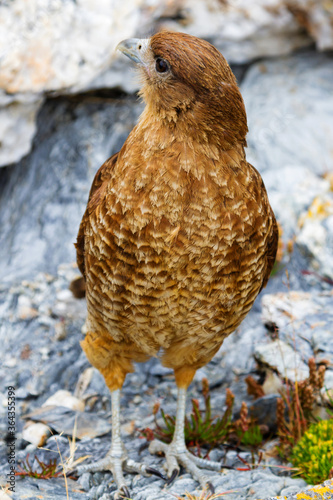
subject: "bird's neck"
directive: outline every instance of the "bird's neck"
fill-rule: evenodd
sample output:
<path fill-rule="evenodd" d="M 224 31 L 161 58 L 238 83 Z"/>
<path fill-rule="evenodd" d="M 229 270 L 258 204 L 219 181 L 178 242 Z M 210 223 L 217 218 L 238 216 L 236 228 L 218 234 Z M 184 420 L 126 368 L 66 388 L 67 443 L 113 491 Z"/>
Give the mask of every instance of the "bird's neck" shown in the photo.
<path fill-rule="evenodd" d="M 245 135 L 237 137 L 229 128 L 227 120 L 223 120 L 223 117 L 215 116 L 210 116 L 202 110 L 193 108 L 178 110 L 174 108 L 153 113 L 151 109 L 147 106 L 142 114 L 139 122 L 135 130 L 136 140 L 140 141 L 153 154 L 158 151 L 172 149 L 177 150 L 177 144 L 187 146 L 187 150 L 192 149 L 196 152 L 215 160 L 219 160 L 219 152 L 229 151 L 231 149 L 238 149 L 244 152 L 244 147 L 246 146 Z"/>

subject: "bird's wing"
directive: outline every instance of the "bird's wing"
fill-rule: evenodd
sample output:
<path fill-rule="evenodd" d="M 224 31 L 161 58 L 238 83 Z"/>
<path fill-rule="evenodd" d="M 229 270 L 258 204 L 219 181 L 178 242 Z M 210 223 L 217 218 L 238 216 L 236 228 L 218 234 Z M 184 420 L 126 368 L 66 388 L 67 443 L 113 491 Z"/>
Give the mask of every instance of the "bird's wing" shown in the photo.
<path fill-rule="evenodd" d="M 77 253 L 77 263 L 80 271 L 85 278 L 85 261 L 84 257 L 85 251 L 85 227 L 90 214 L 98 205 L 103 196 L 105 190 L 108 182 L 110 180 L 115 163 L 116 164 L 119 152 L 111 157 L 100 167 L 95 176 L 90 191 L 86 210 L 83 216 L 80 226 L 77 238 L 77 241 L 75 245 Z"/>
<path fill-rule="evenodd" d="M 263 281 L 262 286 L 260 291 L 265 287 L 267 283 L 271 273 L 273 266 L 275 262 L 278 246 L 278 241 L 279 237 L 278 230 L 278 226 L 272 209 L 270 208 L 271 213 L 272 227 L 270 236 L 268 241 L 267 256 L 267 261 L 266 270 Z"/>

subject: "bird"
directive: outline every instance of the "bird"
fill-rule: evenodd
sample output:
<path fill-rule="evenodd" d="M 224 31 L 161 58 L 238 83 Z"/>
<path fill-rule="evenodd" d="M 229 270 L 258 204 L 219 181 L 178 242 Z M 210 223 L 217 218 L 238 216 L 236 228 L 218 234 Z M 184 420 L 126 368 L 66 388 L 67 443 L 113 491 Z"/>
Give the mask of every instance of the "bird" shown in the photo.
<path fill-rule="evenodd" d="M 184 435 L 186 392 L 197 370 L 207 364 L 219 350 L 225 338 L 239 326 L 268 280 L 275 260 L 278 241 L 277 225 L 261 175 L 246 159 L 247 118 L 244 103 L 234 75 L 223 55 L 211 43 L 188 34 L 163 30 L 147 38 L 130 38 L 119 43 L 117 49 L 134 62 L 139 72 L 141 86 L 139 94 L 146 106 L 121 149 L 104 163 L 97 172 L 92 184 L 86 209 L 79 228 L 76 245 L 78 266 L 85 280 L 87 306 L 86 335 L 81 345 L 90 363 L 101 372 L 111 393 L 112 419 L 111 449 L 101 461 L 77 467 L 81 471 L 111 470 L 117 487 L 116 498 L 129 495 L 124 472 L 163 475 L 155 469 L 129 459 L 120 434 L 120 394 L 126 375 L 134 371 L 133 362 L 142 362 L 157 356 L 163 366 L 173 369 L 177 388 L 177 406 L 174 436 L 170 445 L 154 439 L 149 446 L 150 453 L 165 455 L 168 482 L 175 480 L 182 465 L 204 487 L 213 489 L 205 469 L 221 471 L 221 464 L 196 457 L 187 450 Z"/>

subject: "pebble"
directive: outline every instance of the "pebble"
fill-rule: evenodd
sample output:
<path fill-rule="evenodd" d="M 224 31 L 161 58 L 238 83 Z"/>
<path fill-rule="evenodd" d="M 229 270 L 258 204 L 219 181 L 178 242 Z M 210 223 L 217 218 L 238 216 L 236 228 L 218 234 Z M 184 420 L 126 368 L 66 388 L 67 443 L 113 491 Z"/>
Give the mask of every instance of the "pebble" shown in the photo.
<path fill-rule="evenodd" d="M 23 320 L 28 320 L 38 316 L 38 312 L 32 305 L 32 304 L 31 300 L 27 297 L 21 294 L 18 298 L 18 317 Z"/>
<path fill-rule="evenodd" d="M 60 341 L 64 340 L 66 338 L 67 334 L 67 330 L 66 326 L 64 322 L 60 321 L 61 322 L 57 322 L 54 326 L 55 330 L 55 340 Z"/>
<path fill-rule="evenodd" d="M 89 491 L 91 487 L 92 483 L 92 474 L 88 472 L 84 472 L 79 478 L 78 481 L 84 491 Z"/>
<path fill-rule="evenodd" d="M 68 391 L 63 390 L 59 390 L 54 394 L 47 399 L 43 405 L 44 406 L 62 406 L 73 410 L 77 410 L 83 412 L 85 407 L 84 402 L 74 396 Z"/>
<path fill-rule="evenodd" d="M 17 358 L 15 357 L 9 357 L 3 361 L 3 366 L 10 368 L 12 368 L 16 366 L 17 364 Z"/>
<path fill-rule="evenodd" d="M 22 438 L 26 441 L 35 445 L 36 447 L 43 446 L 50 435 L 51 431 L 49 427 L 42 423 L 35 423 L 29 422 L 22 432 Z"/>

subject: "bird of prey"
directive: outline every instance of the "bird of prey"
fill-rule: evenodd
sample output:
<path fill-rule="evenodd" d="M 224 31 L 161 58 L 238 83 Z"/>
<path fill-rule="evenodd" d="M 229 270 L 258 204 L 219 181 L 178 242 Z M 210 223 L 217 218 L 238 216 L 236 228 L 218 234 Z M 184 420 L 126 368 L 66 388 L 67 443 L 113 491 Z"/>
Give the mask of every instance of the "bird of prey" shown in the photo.
<path fill-rule="evenodd" d="M 142 84 L 140 94 L 146 105 L 138 123 L 131 132 L 120 151 L 105 162 L 96 174 L 77 238 L 77 261 L 86 283 L 87 309 L 86 334 L 82 347 L 90 363 L 101 372 L 111 393 L 112 411 L 112 433 L 111 448 L 104 459 L 96 463 L 79 467 L 79 471 L 111 470 L 117 486 L 118 495 L 130 496 L 122 471 L 150 474 L 158 472 L 128 458 L 120 433 L 120 392 L 127 373 L 134 371 L 132 362 L 142 362 L 153 356 L 158 356 L 162 364 L 173 369 L 178 390 L 176 421 L 173 441 L 168 445 L 157 440 L 151 442 L 149 449 L 153 453 L 164 452 L 166 459 L 167 477 L 174 479 L 182 465 L 203 487 L 209 482 L 203 469 L 221 470 L 221 464 L 194 457 L 186 448 L 184 436 L 185 402 L 187 389 L 198 369 L 210 361 L 225 339 L 241 322 L 250 310 L 257 295 L 266 284 L 275 260 L 278 237 L 277 226 L 260 173 L 245 160 L 247 124 L 244 104 L 233 73 L 221 53 L 208 42 L 187 34 L 163 31 L 147 39 L 126 39 L 116 47 L 136 63 L 141 74 Z"/>

